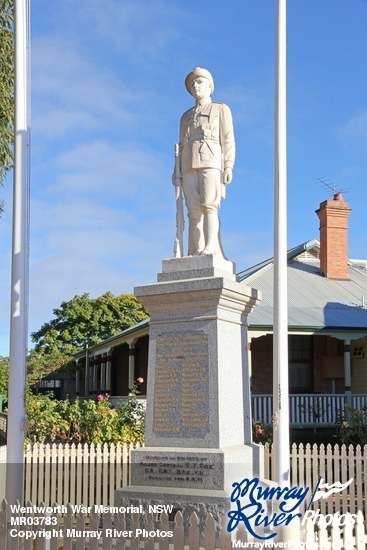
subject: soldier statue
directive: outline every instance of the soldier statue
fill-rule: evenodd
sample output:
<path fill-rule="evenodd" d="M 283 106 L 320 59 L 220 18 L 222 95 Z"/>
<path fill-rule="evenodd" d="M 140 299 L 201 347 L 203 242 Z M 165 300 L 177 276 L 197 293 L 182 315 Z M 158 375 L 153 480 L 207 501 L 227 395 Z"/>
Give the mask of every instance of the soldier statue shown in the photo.
<path fill-rule="evenodd" d="M 218 213 L 220 206 L 221 198 L 225 196 L 225 187 L 232 181 L 232 173 L 235 157 L 235 144 L 231 111 L 227 105 L 220 103 L 212 102 L 211 97 L 214 90 L 214 82 L 209 70 L 197 67 L 185 79 L 185 85 L 188 91 L 195 99 L 195 106 L 184 113 L 181 117 L 178 160 L 178 169 L 173 179 L 175 186 L 181 184 L 188 212 L 189 224 L 188 255 L 208 255 L 213 254 L 223 258 L 223 253 L 219 235 L 220 223 Z"/>

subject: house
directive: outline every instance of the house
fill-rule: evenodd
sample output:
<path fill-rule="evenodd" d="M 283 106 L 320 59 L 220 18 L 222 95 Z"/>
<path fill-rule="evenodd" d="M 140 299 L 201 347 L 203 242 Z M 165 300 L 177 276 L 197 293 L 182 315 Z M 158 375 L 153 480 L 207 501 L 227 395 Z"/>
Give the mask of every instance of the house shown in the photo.
<path fill-rule="evenodd" d="M 308 241 L 290 250 L 288 254 L 289 379 L 290 383 L 290 423 L 295 426 L 315 425 L 326 426 L 337 423 L 345 414 L 345 404 L 361 409 L 367 402 L 367 260 L 348 260 L 348 218 L 351 210 L 339 192 L 330 200 L 324 201 L 316 212 L 320 221 L 320 238 Z M 145 394 L 148 369 L 149 320 L 146 320 L 76 356 L 76 369 L 72 377 L 62 382 L 64 394 L 90 396 L 103 392 L 109 393 L 113 400 L 127 396 L 129 388 L 138 377 L 142 377 L 141 394 Z M 251 380 L 253 419 L 270 424 L 272 415 L 273 310 L 273 258 L 238 273 L 239 281 L 262 291 L 262 300 L 249 316 L 248 345 Z"/>

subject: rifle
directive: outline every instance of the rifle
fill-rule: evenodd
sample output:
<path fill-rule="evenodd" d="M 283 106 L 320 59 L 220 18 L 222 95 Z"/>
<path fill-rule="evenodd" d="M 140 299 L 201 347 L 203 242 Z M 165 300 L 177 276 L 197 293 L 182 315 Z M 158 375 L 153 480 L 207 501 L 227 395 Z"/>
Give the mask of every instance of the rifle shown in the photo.
<path fill-rule="evenodd" d="M 174 173 L 173 177 L 175 189 L 176 201 L 176 235 L 173 249 L 175 258 L 179 258 L 183 256 L 183 233 L 185 224 L 184 220 L 183 205 L 183 194 L 180 175 L 180 168 L 179 145 L 175 143 L 174 150 L 175 162 L 174 169 Z"/>

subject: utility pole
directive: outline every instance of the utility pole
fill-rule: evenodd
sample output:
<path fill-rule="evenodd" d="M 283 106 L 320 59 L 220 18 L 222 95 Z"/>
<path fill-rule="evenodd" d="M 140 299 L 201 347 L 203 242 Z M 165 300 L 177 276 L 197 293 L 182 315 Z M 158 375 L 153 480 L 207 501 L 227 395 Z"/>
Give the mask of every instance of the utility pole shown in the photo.
<path fill-rule="evenodd" d="M 22 503 L 23 495 L 23 478 L 24 446 L 26 419 L 25 409 L 26 389 L 26 364 L 28 329 L 28 294 L 29 272 L 29 149 L 30 123 L 29 100 L 29 0 L 15 0 L 15 87 L 14 91 L 15 105 L 14 140 L 14 168 L 13 213 L 12 264 L 11 289 L 10 352 L 9 392 L 8 401 L 6 498 L 11 504 L 18 500 Z"/>
<path fill-rule="evenodd" d="M 287 286 L 287 149 L 286 106 L 286 0 L 277 0 L 276 80 L 275 95 L 275 173 L 274 228 L 274 310 L 273 369 L 273 420 L 274 438 L 273 455 L 274 459 L 273 478 L 282 487 L 289 483 L 290 460 L 289 455 L 289 395 L 288 372 L 288 309 Z"/>

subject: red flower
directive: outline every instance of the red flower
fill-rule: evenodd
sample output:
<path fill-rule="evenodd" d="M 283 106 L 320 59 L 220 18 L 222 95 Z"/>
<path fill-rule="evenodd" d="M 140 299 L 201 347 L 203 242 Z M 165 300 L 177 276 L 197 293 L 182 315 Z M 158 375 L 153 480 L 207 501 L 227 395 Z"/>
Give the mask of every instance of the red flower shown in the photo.
<path fill-rule="evenodd" d="M 97 399 L 98 401 L 102 401 L 104 398 L 102 394 L 98 394 L 100 395 L 97 395 Z"/>
<path fill-rule="evenodd" d="M 138 377 L 140 378 L 137 378 L 137 382 L 141 384 L 142 382 L 143 384 L 144 380 L 142 377 Z"/>

